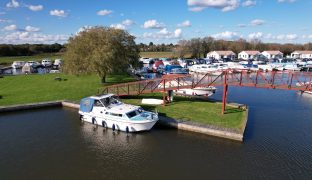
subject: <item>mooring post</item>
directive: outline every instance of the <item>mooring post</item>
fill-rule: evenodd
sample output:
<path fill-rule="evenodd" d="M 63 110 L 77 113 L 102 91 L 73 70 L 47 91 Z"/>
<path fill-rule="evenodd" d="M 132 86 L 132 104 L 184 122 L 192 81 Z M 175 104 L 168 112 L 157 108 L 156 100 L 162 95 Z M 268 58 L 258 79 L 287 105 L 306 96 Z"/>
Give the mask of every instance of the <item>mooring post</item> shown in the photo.
<path fill-rule="evenodd" d="M 165 79 L 163 79 L 163 105 L 164 107 L 166 103 L 166 99 L 165 95 L 166 91 L 165 84 Z"/>
<path fill-rule="evenodd" d="M 227 95 L 228 88 L 227 79 L 227 71 L 224 71 L 224 87 L 223 91 L 222 106 L 222 116 L 225 112 L 226 107 Z"/>

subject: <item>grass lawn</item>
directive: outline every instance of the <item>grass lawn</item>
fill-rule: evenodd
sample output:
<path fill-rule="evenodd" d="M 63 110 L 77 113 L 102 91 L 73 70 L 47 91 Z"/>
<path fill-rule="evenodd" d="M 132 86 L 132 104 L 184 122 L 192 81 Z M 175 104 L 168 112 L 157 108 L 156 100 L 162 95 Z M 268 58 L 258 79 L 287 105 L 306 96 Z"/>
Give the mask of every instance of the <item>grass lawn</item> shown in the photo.
<path fill-rule="evenodd" d="M 0 100 L 0 106 L 9 105 L 20 104 L 49 101 L 69 99 L 67 100 L 79 100 L 84 97 L 97 94 L 99 89 L 103 89 L 103 85 L 100 82 L 100 78 L 95 75 L 86 75 L 78 76 L 59 74 L 51 74 L 39 75 L 32 75 L 4 76 L 6 77 L 0 79 L 0 94 L 2 97 Z M 135 80 L 127 75 L 114 75 L 107 78 L 108 84 L 120 83 Z M 55 77 L 60 77 L 64 80 L 60 81 L 54 80 Z"/>
<path fill-rule="evenodd" d="M 44 59 L 49 59 L 54 61 L 56 59 L 62 59 L 62 54 L 60 53 L 43 53 L 45 54 L 40 54 L 32 56 L 20 56 L 4 57 L 0 57 L 0 65 L 10 65 L 14 62 L 12 61 L 36 61 L 40 62 Z"/>
<path fill-rule="evenodd" d="M 144 109 L 148 110 L 153 111 L 157 110 L 161 115 L 176 119 L 183 120 L 188 120 L 200 123 L 212 125 L 219 127 L 232 129 L 236 130 L 240 132 L 243 128 L 243 124 L 246 117 L 246 111 L 231 107 L 227 107 L 226 115 L 221 115 L 222 103 L 209 102 L 201 100 L 196 100 L 188 98 L 182 97 L 174 97 L 174 102 L 170 103 L 165 106 L 160 105 L 156 106 L 150 105 L 141 105 L 141 98 L 153 98 L 162 99 L 162 95 L 158 93 L 154 94 L 150 94 L 146 95 L 136 96 L 129 97 L 122 99 L 123 102 L 142 106 Z"/>

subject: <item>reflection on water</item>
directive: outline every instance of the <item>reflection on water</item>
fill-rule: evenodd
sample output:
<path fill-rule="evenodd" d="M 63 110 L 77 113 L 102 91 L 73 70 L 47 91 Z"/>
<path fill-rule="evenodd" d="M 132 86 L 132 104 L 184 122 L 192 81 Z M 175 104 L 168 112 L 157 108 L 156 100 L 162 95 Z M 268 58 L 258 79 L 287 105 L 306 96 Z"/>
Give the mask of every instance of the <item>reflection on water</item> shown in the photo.
<path fill-rule="evenodd" d="M 56 108 L 0 114 L 0 179 L 132 179 L 136 178 L 141 179 L 209 179 L 310 179 L 312 175 L 312 117 L 312 98 L 293 91 L 286 91 L 262 89 L 242 88 L 229 88 L 229 100 L 241 103 L 248 104 L 250 109 L 249 120 L 245 134 L 245 143 L 239 143 L 227 140 L 181 131 L 156 126 L 149 132 L 133 134 L 119 133 L 114 133 L 109 129 L 105 129 L 86 123 L 81 125 L 76 110 Z M 217 93 L 213 95 L 215 99 L 221 99 L 222 89 L 218 89 Z"/>

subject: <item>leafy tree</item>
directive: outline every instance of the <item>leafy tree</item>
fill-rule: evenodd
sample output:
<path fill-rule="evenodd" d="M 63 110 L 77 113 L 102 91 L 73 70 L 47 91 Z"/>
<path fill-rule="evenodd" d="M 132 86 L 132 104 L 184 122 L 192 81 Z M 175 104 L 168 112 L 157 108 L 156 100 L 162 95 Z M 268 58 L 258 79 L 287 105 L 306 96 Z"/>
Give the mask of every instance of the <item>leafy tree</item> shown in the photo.
<path fill-rule="evenodd" d="M 66 51 L 64 55 L 65 62 L 64 67 L 64 71 L 68 73 L 77 75 L 81 74 L 85 74 L 96 73 L 101 79 L 102 83 L 106 83 L 106 75 L 113 73 L 117 73 L 126 71 L 130 64 L 135 67 L 138 65 L 139 51 L 137 46 L 134 41 L 135 37 L 130 35 L 129 33 L 123 30 L 106 27 L 99 26 L 87 29 L 70 38 L 66 47 Z"/>

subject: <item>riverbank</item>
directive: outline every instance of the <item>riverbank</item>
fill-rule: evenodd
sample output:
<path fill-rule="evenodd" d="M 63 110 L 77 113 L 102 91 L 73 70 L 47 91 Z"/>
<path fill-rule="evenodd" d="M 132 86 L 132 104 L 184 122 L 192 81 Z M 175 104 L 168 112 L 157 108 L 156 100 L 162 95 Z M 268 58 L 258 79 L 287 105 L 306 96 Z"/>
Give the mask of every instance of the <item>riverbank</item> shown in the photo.
<path fill-rule="evenodd" d="M 238 141 L 243 141 L 243 136 L 245 128 L 248 119 L 248 109 L 246 112 L 247 116 L 245 116 L 242 122 L 243 124 L 243 129 L 241 130 L 234 129 L 216 126 L 203 123 L 200 123 L 193 121 L 177 120 L 170 117 L 165 116 L 164 114 L 160 113 L 158 124 L 164 126 L 174 128 L 181 130 L 209 135 L 228 139 Z M 50 102 L 34 103 L 18 105 L 4 106 L 0 107 L 0 113 L 7 112 L 12 112 L 17 111 L 37 109 L 51 107 L 65 107 L 79 110 L 79 104 L 74 102 L 66 101 L 52 101 Z"/>
<path fill-rule="evenodd" d="M 103 86 L 108 85 L 125 82 L 134 81 L 135 79 L 127 75 L 111 75 L 107 77 L 107 83 L 103 85 L 100 81 L 99 77 L 95 75 L 82 75 L 78 76 L 61 74 L 46 74 L 42 75 L 34 74 L 29 75 L 5 76 L 0 79 L 0 96 L 3 96 L 0 99 L 0 106 L 4 106 L 11 105 L 31 103 L 61 100 L 65 99 L 75 101 L 79 100 L 84 97 L 96 94 L 98 94 L 99 90 L 103 88 Z"/>

